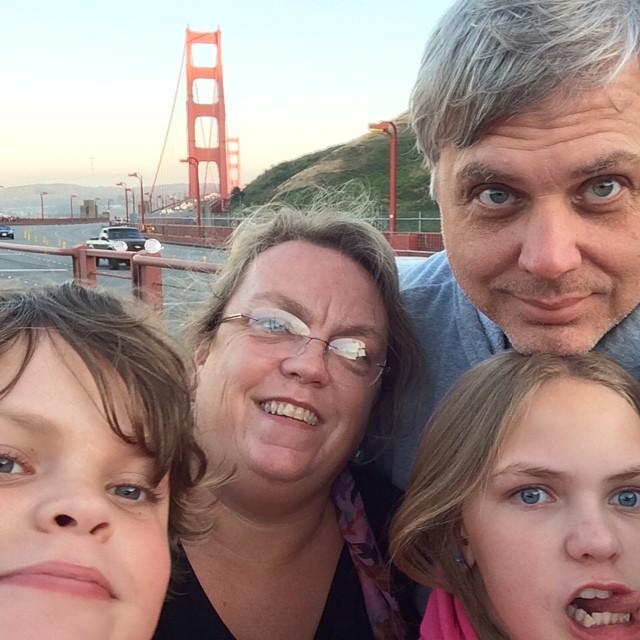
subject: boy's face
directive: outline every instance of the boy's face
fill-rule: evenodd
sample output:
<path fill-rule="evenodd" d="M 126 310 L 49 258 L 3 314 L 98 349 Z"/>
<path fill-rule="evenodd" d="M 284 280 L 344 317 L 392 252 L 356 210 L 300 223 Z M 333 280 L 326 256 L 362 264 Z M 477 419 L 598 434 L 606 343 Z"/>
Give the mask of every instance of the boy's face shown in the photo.
<path fill-rule="evenodd" d="M 166 478 L 155 489 L 152 485 L 153 462 L 134 446 L 125 443 L 112 432 L 102 412 L 102 404 L 93 379 L 77 354 L 57 336 L 40 340 L 33 357 L 15 387 L 0 402 L 0 548 L 0 626 L 15 639 L 82 640 L 146 640 L 152 636 L 168 582 L 171 564 L 167 537 L 168 510 L 168 485 Z M 21 349 L 15 346 L 1 357 L 0 389 L 13 378 L 22 357 Z M 120 423 L 126 433 L 130 427 L 124 406 L 126 396 L 114 378 L 114 398 Z"/>

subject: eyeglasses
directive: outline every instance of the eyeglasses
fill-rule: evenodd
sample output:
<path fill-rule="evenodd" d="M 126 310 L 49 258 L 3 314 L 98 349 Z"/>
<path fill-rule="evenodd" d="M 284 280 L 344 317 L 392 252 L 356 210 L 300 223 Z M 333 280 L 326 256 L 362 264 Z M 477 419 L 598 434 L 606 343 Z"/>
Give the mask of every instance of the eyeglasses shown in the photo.
<path fill-rule="evenodd" d="M 367 352 L 366 343 L 359 339 L 347 337 L 339 338 L 329 341 L 310 335 L 310 329 L 301 319 L 286 311 L 274 308 L 258 308 L 249 313 L 236 313 L 220 319 L 220 323 L 236 320 L 244 320 L 255 338 L 270 349 L 275 356 L 288 357 L 301 354 L 313 340 L 324 343 L 324 352 L 327 369 L 336 382 L 347 385 L 374 385 L 386 369 L 386 361 L 382 363 L 372 362 Z M 333 358 L 328 356 L 338 356 Z"/>

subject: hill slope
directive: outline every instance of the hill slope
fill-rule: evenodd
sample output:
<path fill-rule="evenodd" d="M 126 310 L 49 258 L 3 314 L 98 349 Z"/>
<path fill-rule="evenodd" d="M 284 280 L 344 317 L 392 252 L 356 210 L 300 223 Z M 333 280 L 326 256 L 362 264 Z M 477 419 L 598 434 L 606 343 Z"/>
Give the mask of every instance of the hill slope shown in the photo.
<path fill-rule="evenodd" d="M 372 131 L 352 141 L 303 156 L 297 159 L 279 164 L 266 171 L 246 187 L 243 193 L 244 206 L 263 204 L 272 200 L 284 201 L 303 206 L 313 200 L 321 190 L 366 193 L 382 217 L 388 213 L 389 199 L 389 137 L 383 133 Z M 397 170 L 397 196 L 398 230 L 413 230 L 413 226 L 401 219 L 439 216 L 437 206 L 428 195 L 429 179 L 418 152 L 415 147 L 415 137 L 409 127 L 407 115 L 403 115 L 394 121 L 398 129 Z M 423 225 L 421 230 L 439 230 L 439 224 Z"/>

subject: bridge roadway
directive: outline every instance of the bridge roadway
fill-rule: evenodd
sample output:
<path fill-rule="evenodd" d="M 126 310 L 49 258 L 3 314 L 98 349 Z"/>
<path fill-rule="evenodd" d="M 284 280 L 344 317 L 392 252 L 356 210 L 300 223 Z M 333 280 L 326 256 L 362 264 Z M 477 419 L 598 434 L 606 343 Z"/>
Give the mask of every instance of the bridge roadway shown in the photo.
<path fill-rule="evenodd" d="M 46 255 L 0 250 L 0 287 L 11 286 L 28 288 L 39 284 L 64 282 L 72 278 L 72 259 L 66 256 Z M 167 326 L 171 333 L 178 335 L 187 319 L 189 311 L 195 309 L 207 298 L 213 276 L 209 274 L 198 274 L 163 269 L 164 316 Z M 15 226 L 15 244 L 27 244 L 59 248 L 64 247 L 69 248 L 85 242 L 89 237 L 98 235 L 101 224 L 79 224 L 67 226 Z M 224 251 L 214 249 L 176 245 L 164 245 L 160 255 L 167 258 L 215 263 L 224 261 Z M 98 285 L 126 297 L 131 297 L 130 271 L 123 266 L 117 271 L 111 271 L 103 260 L 98 268 Z"/>

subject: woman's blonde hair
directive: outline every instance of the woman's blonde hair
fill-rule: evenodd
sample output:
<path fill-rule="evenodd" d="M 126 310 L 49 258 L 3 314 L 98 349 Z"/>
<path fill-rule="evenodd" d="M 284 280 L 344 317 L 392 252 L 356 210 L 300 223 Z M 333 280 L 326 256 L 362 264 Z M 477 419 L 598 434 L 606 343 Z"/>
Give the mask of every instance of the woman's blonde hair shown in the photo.
<path fill-rule="evenodd" d="M 551 354 L 523 355 L 509 351 L 486 360 L 463 375 L 443 400 L 429 422 L 418 452 L 405 498 L 393 521 L 390 533 L 390 550 L 393 562 L 412 579 L 426 586 L 445 589 L 460 599 L 480 638 L 488 640 L 509 640 L 490 615 L 490 604 L 477 567 L 466 569 L 458 563 L 463 543 L 461 531 L 463 506 L 470 497 L 483 488 L 498 459 L 502 445 L 528 406 L 533 393 L 542 385 L 554 379 L 571 378 L 592 382 L 607 387 L 622 397 L 640 414 L 640 384 L 619 365 L 607 357 L 593 352 L 563 357 Z"/>

